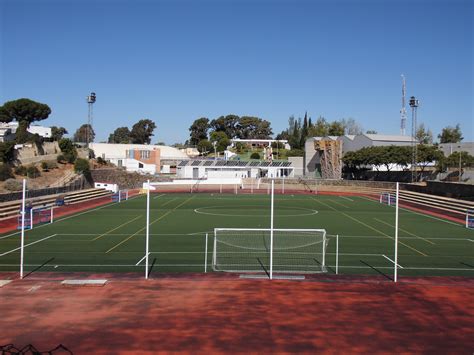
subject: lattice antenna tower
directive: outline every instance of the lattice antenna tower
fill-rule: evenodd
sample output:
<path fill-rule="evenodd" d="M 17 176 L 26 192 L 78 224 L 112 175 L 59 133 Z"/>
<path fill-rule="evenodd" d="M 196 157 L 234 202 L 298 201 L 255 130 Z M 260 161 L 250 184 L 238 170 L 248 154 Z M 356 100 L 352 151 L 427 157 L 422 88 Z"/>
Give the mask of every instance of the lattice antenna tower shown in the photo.
<path fill-rule="evenodd" d="M 402 106 L 400 111 L 401 115 L 401 135 L 405 135 L 406 133 L 406 121 L 407 119 L 406 104 L 405 100 L 406 96 L 406 86 L 405 77 L 402 73 L 401 75 L 402 79 Z"/>
<path fill-rule="evenodd" d="M 417 99 L 413 96 L 411 96 L 410 99 L 409 104 L 412 109 L 412 182 L 416 182 L 418 180 L 417 173 L 417 167 L 416 169 L 418 159 L 417 154 L 417 145 L 418 143 L 416 138 L 417 130 L 417 109 L 419 105 L 419 100 Z"/>

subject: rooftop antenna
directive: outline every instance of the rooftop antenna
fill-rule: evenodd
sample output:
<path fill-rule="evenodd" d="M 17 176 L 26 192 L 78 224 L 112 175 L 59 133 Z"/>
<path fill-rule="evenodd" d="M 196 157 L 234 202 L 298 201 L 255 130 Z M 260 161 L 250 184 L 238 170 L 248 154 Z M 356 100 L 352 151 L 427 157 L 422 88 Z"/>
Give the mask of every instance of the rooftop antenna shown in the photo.
<path fill-rule="evenodd" d="M 402 73 L 401 75 L 402 79 L 402 107 L 400 111 L 401 115 L 401 135 L 405 135 L 406 124 L 407 116 L 405 99 L 406 97 L 406 86 L 405 77 Z"/>

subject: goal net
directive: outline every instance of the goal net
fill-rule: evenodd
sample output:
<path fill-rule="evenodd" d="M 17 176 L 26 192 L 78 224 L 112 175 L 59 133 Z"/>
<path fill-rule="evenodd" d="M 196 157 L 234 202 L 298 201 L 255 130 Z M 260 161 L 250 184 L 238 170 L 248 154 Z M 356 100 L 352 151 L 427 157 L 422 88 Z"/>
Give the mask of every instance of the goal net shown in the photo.
<path fill-rule="evenodd" d="M 465 224 L 466 228 L 474 229 L 474 209 L 469 209 L 466 211 L 466 215 Z"/>
<path fill-rule="evenodd" d="M 214 247 L 212 265 L 214 271 L 265 273 L 269 274 L 274 273 L 317 273 L 326 272 L 326 248 L 327 244 L 326 233 L 325 229 L 273 229 L 273 248 L 271 248 L 271 229 L 215 228 L 214 233 Z"/>
<path fill-rule="evenodd" d="M 389 205 L 390 206 L 395 206 L 396 202 L 396 198 L 395 194 L 386 192 L 383 192 L 380 196 L 380 203 Z"/>

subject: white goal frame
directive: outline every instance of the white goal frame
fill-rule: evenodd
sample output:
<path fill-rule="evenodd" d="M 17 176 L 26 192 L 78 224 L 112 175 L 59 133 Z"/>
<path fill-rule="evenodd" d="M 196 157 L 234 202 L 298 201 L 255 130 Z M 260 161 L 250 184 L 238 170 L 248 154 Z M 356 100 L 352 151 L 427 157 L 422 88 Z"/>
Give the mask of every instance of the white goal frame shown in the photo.
<path fill-rule="evenodd" d="M 310 232 L 321 233 L 322 237 L 321 246 L 321 270 L 309 271 L 305 270 L 297 271 L 278 271 L 278 273 L 304 274 L 305 273 L 317 273 L 326 272 L 326 249 L 328 242 L 326 229 L 283 229 L 261 228 L 214 228 L 214 236 L 212 260 L 212 267 L 214 271 L 222 271 L 217 269 L 217 236 L 219 231 L 248 232 L 266 232 L 270 233 L 271 240 L 270 247 L 270 253 L 269 278 L 272 279 L 273 275 L 273 238 L 274 232 Z M 235 272 L 244 273 L 248 272 L 253 273 L 258 272 L 262 272 L 262 270 L 223 270 L 229 272 Z"/>

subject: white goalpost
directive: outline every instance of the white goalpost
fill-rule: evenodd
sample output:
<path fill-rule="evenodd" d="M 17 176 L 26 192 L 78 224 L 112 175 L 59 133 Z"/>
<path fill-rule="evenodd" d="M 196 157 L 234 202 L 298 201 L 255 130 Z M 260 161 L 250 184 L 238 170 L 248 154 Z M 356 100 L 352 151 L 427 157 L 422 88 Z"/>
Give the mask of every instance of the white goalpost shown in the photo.
<path fill-rule="evenodd" d="M 248 273 L 266 273 L 271 280 L 274 273 L 286 274 L 305 273 L 317 273 L 326 272 L 326 250 L 327 244 L 326 231 L 322 229 L 293 229 L 229 228 L 215 228 L 214 233 L 214 246 L 212 262 L 213 271 L 220 271 Z"/>
<path fill-rule="evenodd" d="M 274 229 L 274 183 L 272 179 L 271 188 L 271 211 L 270 228 L 214 228 L 214 244 L 212 260 L 212 267 L 214 271 L 220 271 L 248 273 L 265 273 L 272 280 L 274 273 L 285 274 L 308 273 L 317 273 L 326 272 L 326 249 L 327 245 L 326 230 L 322 229 Z"/>

